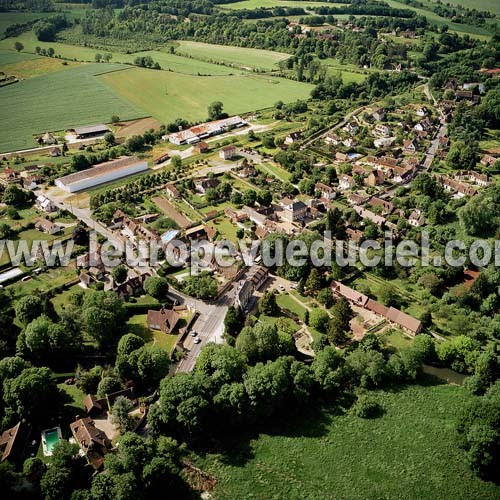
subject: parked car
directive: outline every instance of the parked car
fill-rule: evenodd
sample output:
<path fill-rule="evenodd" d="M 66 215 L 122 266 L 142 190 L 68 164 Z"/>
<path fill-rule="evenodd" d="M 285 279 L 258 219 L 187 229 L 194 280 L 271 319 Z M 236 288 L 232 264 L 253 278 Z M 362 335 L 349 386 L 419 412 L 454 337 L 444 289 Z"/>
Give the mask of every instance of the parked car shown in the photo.
<path fill-rule="evenodd" d="M 190 335 L 193 337 L 196 337 L 197 336 L 197 332 L 195 331 L 191 331 Z"/>
<path fill-rule="evenodd" d="M 200 337 L 196 337 L 194 340 L 195 345 L 196 344 L 199 344 L 201 342 L 201 338 Z"/>

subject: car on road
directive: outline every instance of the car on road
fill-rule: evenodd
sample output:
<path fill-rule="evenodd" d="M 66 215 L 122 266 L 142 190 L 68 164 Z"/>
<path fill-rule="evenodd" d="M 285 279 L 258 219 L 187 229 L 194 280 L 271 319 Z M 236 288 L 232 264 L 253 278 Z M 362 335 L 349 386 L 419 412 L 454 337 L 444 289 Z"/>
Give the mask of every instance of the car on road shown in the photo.
<path fill-rule="evenodd" d="M 193 342 L 196 344 L 199 344 L 201 342 L 201 338 L 200 337 L 196 337 Z"/>

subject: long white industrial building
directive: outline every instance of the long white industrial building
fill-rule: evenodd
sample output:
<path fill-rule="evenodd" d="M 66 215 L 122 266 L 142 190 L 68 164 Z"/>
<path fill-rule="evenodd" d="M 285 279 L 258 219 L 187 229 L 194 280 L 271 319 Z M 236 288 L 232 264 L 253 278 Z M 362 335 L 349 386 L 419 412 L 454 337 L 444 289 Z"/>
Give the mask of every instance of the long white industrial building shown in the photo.
<path fill-rule="evenodd" d="M 121 157 L 117 159 L 97 165 L 88 169 L 59 178 L 55 180 L 55 184 L 66 191 L 71 193 L 91 188 L 98 185 L 148 170 L 147 162 L 134 157 Z"/>

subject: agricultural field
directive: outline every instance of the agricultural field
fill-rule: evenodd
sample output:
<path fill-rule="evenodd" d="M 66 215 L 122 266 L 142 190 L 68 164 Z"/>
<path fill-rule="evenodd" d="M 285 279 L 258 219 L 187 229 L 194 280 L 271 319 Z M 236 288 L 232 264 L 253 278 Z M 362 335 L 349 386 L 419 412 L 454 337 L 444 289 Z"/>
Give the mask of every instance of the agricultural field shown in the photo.
<path fill-rule="evenodd" d="M 304 8 L 305 9 L 318 6 L 334 6 L 336 5 L 328 2 L 321 2 L 301 0 L 243 0 L 243 1 L 225 4 L 221 4 L 219 8 L 223 9 L 240 10 L 247 9 L 251 10 L 261 8 L 288 7 Z"/>
<path fill-rule="evenodd" d="M 486 39 L 491 37 L 491 32 L 484 28 L 465 24 L 455 23 L 428 10 L 411 6 L 399 1 L 393 0 L 386 0 L 386 3 L 395 8 L 405 8 L 414 11 L 418 14 L 426 17 L 429 22 L 440 27 L 447 25 L 451 32 L 455 32 L 459 34 L 468 34 L 472 37 L 482 39 Z"/>
<path fill-rule="evenodd" d="M 356 500 L 371 498 L 416 498 L 423 500 L 441 498 L 491 500 L 498 498 L 498 488 L 492 483 L 480 481 L 466 466 L 463 453 L 456 445 L 454 427 L 460 410 L 472 397 L 461 386 L 447 385 L 410 386 L 395 392 L 378 392 L 376 397 L 386 412 L 378 419 L 362 419 L 348 413 L 342 414 L 335 410 L 310 410 L 310 415 L 277 420 L 272 427 L 258 435 L 237 436 L 230 444 L 230 452 L 226 454 L 209 454 L 196 460 L 198 466 L 216 476 L 219 482 L 211 495 L 218 500 L 242 498 L 264 499 L 275 498 L 300 499 L 319 499 L 330 498 Z"/>
<path fill-rule="evenodd" d="M 223 102 L 225 111 L 231 115 L 272 106 L 277 101 L 285 97 L 288 102 L 307 98 L 313 86 L 283 79 L 252 75 L 245 75 L 203 77 L 139 68 L 132 68 L 125 71 L 103 74 L 99 79 L 123 99 L 130 102 L 135 107 L 143 110 L 145 115 L 152 115 L 163 123 L 172 121 L 181 116 L 189 120 L 205 120 L 207 116 L 207 107 L 212 102 L 218 100 Z"/>
<path fill-rule="evenodd" d="M 95 76 L 100 74 L 121 69 L 121 66 L 114 64 L 89 64 L 29 79 L 4 88 L 0 94 L 0 105 L 3 121 L 3 131 L 0 141 L 0 151 L 6 151 L 33 147 L 36 145 L 33 135 L 50 130 L 60 130 L 74 126 L 100 122 L 108 122 L 114 113 L 124 120 L 142 117 L 148 113 L 126 101 Z"/>
<path fill-rule="evenodd" d="M 207 61 L 219 62 L 246 69 L 256 69 L 270 71 L 278 69 L 278 63 L 290 57 L 290 55 L 285 53 L 249 48 L 219 45 L 188 41 L 180 41 L 176 52 L 180 54 Z"/>
<path fill-rule="evenodd" d="M 62 61 L 60 59 L 37 56 L 29 54 L 18 54 L 21 56 L 27 56 L 15 62 L 4 64 L 3 54 L 0 54 L 0 70 L 7 75 L 16 77 L 19 79 L 24 79 L 39 76 L 50 73 L 75 67 L 81 63 Z"/>
<path fill-rule="evenodd" d="M 496 15 L 500 15 L 500 3 L 496 0 L 477 0 L 473 2 L 470 0 L 447 0 L 446 4 L 458 5 L 463 7 L 485 11 L 489 11 L 496 14 Z M 428 0 L 432 3 L 437 3 L 437 0 Z"/>

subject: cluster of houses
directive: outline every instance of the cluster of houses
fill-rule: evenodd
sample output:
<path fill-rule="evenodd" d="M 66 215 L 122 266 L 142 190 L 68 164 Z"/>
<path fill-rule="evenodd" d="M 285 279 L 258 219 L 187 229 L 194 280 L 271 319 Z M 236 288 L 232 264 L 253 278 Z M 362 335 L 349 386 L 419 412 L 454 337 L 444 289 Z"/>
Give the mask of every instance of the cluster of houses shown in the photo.
<path fill-rule="evenodd" d="M 335 280 L 331 284 L 331 289 L 335 297 L 344 297 L 353 305 L 367 310 L 386 320 L 391 324 L 398 326 L 411 335 L 415 335 L 421 332 L 423 328 L 421 321 L 406 313 L 394 307 L 388 307 L 349 287 Z"/>

